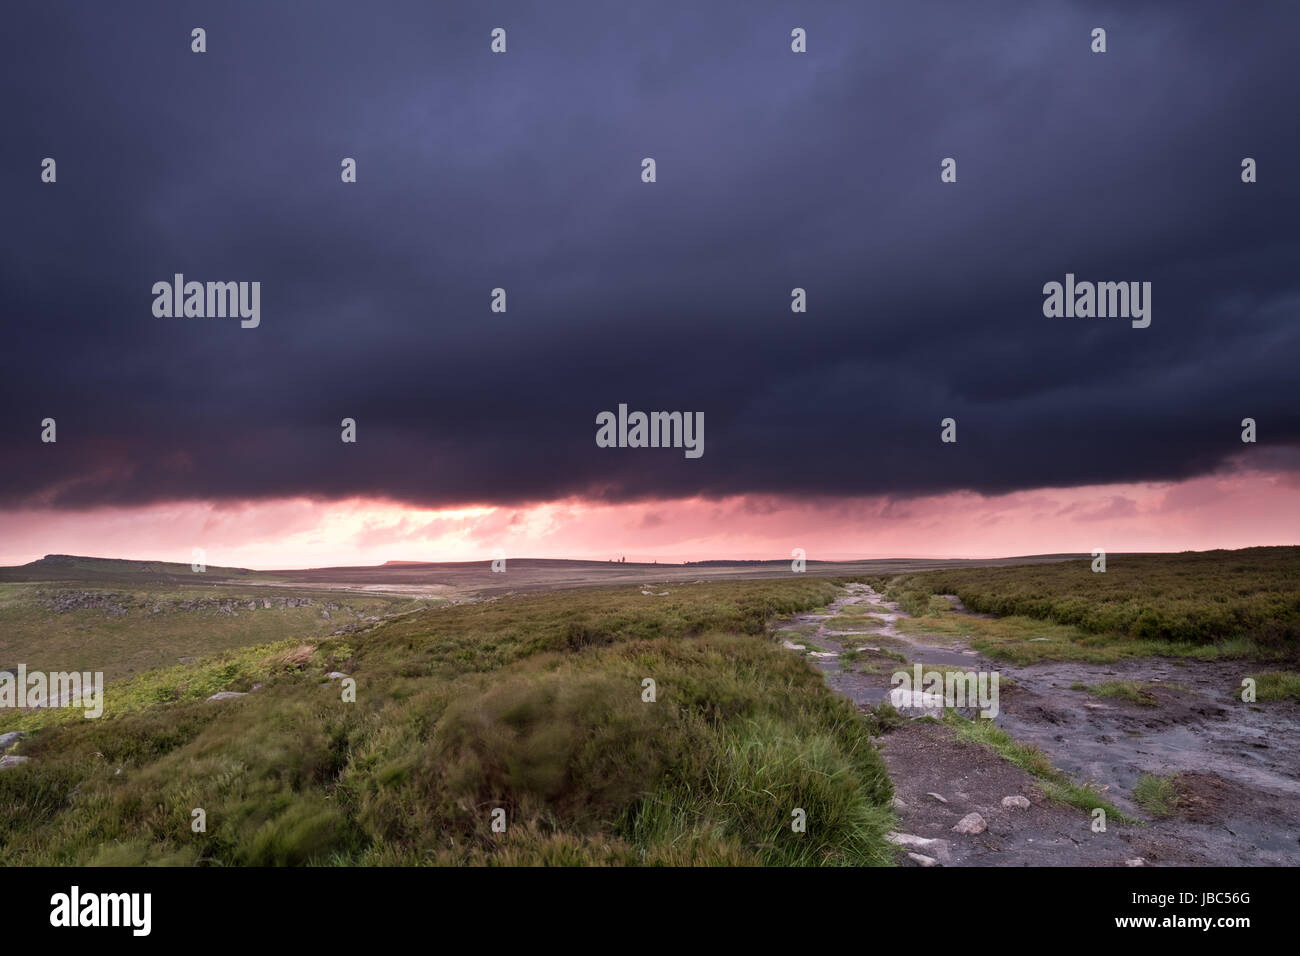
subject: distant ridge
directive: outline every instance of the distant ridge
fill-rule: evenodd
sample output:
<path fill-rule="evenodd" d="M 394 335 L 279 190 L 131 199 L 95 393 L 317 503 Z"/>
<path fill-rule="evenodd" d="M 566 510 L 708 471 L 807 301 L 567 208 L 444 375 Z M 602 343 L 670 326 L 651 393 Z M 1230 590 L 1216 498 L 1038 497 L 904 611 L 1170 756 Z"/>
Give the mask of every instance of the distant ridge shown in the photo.
<path fill-rule="evenodd" d="M 122 579 L 131 578 L 145 581 L 164 582 L 215 583 L 237 579 L 257 579 L 265 577 L 264 573 L 242 568 L 207 565 L 203 573 L 196 573 L 190 563 L 59 554 L 48 554 L 42 558 L 20 566 L 0 567 L 0 580 L 11 581 L 51 580 L 77 582 L 101 579 Z"/>
<path fill-rule="evenodd" d="M 209 588 L 258 586 L 318 589 L 325 591 L 351 590 L 425 597 L 454 598 L 501 595 L 514 592 L 600 586 L 622 587 L 652 583 L 659 587 L 675 583 L 685 585 L 712 580 L 737 580 L 787 576 L 793 573 L 835 577 L 889 575 L 939 569 L 1044 563 L 1087 559 L 1085 554 L 1042 555 L 988 559 L 929 559 L 907 558 L 865 559 L 854 561 L 808 559 L 802 569 L 794 569 L 788 559 L 712 559 L 686 563 L 544 558 L 509 558 L 502 574 L 496 572 L 490 561 L 426 562 L 397 559 L 364 566 L 269 570 L 207 566 L 199 573 L 189 563 L 51 554 L 19 567 L 0 567 L 0 582 L 51 582 L 80 587 L 148 589 L 156 587 Z"/>

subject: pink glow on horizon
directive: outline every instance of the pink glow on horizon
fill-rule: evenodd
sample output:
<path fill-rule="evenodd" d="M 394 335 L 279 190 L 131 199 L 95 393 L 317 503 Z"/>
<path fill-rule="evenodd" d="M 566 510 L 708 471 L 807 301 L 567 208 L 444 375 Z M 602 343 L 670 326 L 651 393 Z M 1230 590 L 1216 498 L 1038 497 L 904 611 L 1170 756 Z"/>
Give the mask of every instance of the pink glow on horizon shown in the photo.
<path fill-rule="evenodd" d="M 992 557 L 1042 553 L 1200 550 L 1300 543 L 1300 482 L 1294 472 L 1235 471 L 1172 483 L 1148 483 L 1024 491 L 998 496 L 955 493 L 910 499 L 881 497 L 821 499 L 750 495 L 719 499 L 664 500 L 613 505 L 574 499 L 528 505 L 424 509 L 381 500 L 320 501 L 288 499 L 222 504 L 191 502 L 80 511 L 29 510 L 0 512 L 0 565 L 21 564 L 52 553 L 189 562 L 193 547 L 204 548 L 208 565 L 272 569 L 382 564 L 386 561 L 488 561 L 499 547 L 508 557 L 674 560 L 789 558 L 793 548 L 804 548 L 810 561 L 871 557 Z"/>

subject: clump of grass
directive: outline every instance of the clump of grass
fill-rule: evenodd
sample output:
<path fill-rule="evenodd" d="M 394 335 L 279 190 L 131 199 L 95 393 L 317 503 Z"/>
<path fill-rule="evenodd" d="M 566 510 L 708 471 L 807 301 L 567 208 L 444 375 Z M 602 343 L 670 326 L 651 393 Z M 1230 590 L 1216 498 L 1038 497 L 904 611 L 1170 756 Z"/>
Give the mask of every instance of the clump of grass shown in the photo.
<path fill-rule="evenodd" d="M 907 721 L 892 704 L 886 700 L 880 703 L 869 712 L 869 718 L 880 732 L 888 732 L 904 725 Z"/>
<path fill-rule="evenodd" d="M 1038 747 L 1019 743 L 1007 732 L 999 728 L 990 720 L 970 720 L 954 714 L 958 740 L 981 744 L 994 750 L 1010 763 L 1040 778 L 1051 778 L 1056 772 L 1047 756 Z"/>
<path fill-rule="evenodd" d="M 298 671 L 311 660 L 315 647 L 309 644 L 298 644 L 267 657 L 265 663 L 271 670 Z"/>
<path fill-rule="evenodd" d="M 848 618 L 837 617 L 825 622 L 827 628 L 832 631 L 855 632 L 864 632 L 878 629 L 883 627 L 885 623 L 882 619 L 871 616 L 860 616 Z"/>
<path fill-rule="evenodd" d="M 1300 674 L 1286 671 L 1268 671 L 1250 675 L 1256 682 L 1255 692 L 1257 701 L 1289 699 L 1300 700 Z M 1241 688 L 1239 684 L 1234 690 L 1233 694 L 1240 694 Z"/>
<path fill-rule="evenodd" d="M 727 731 L 721 751 L 711 768 L 718 787 L 713 793 L 703 793 L 693 781 L 671 779 L 641 803 L 628 822 L 629 831 L 642 843 L 668 847 L 687 834 L 702 831 L 733 836 L 737 844 L 753 853 L 759 863 L 782 865 L 817 865 L 852 862 L 856 865 L 888 865 L 894 856 L 882 838 L 891 822 L 886 800 L 863 800 L 856 790 L 861 784 L 863 767 L 879 761 L 872 746 L 864 740 L 857 752 L 846 751 L 834 737 L 818 733 L 798 741 L 760 720 L 742 722 Z M 808 825 L 807 833 L 793 832 L 791 822 L 797 809 L 802 811 Z M 883 797 L 885 780 L 875 780 L 875 789 Z"/>
<path fill-rule="evenodd" d="M 1168 816 L 1175 812 L 1181 801 L 1178 775 L 1161 776 L 1143 773 L 1133 788 L 1133 799 L 1144 811 L 1157 818 Z"/>
<path fill-rule="evenodd" d="M 884 674 L 897 669 L 897 664 L 906 663 L 905 655 L 882 648 L 878 650 L 852 647 L 846 647 L 841 651 L 839 659 L 843 668 L 864 674 Z"/>
<path fill-rule="evenodd" d="M 889 602 L 897 603 L 904 612 L 912 617 L 939 616 L 952 610 L 951 602 L 925 585 L 910 577 L 902 577 L 894 580 L 885 590 L 885 597 Z"/>

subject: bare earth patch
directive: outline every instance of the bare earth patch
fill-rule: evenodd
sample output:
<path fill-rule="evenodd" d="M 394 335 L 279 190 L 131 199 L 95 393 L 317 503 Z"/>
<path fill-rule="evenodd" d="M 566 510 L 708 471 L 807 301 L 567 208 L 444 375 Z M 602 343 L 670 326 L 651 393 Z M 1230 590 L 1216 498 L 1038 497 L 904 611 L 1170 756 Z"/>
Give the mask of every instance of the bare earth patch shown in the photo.
<path fill-rule="evenodd" d="M 867 711 L 887 700 L 898 654 L 931 667 L 998 672 L 1002 686 L 996 725 L 1019 743 L 1039 748 L 1051 765 L 1140 823 L 1108 819 L 1106 832 L 1094 832 L 1088 811 L 1046 800 L 1036 778 L 982 744 L 959 741 L 951 725 L 908 719 L 882 738 L 882 752 L 898 797 L 900 839 L 946 840 L 944 865 L 1075 865 L 1094 866 L 1153 865 L 1297 865 L 1300 859 L 1300 703 L 1288 700 L 1244 704 L 1233 691 L 1253 666 L 1247 661 L 1138 657 L 1099 663 L 1076 660 L 1049 660 L 1020 665 L 988 659 L 971 648 L 969 638 L 928 634 L 925 618 L 910 618 L 863 584 L 849 584 L 824 615 L 795 617 L 799 627 L 814 626 L 816 643 L 836 655 L 811 659 L 831 687 Z M 1176 775 L 1180 797 L 1170 815 L 1154 819 L 1134 801 L 1132 790 L 1144 774 Z M 861 612 L 885 614 L 886 624 L 874 633 L 843 633 L 841 628 Z M 980 813 L 987 828 L 969 835 L 951 829 L 970 813 Z M 1100 697 L 1090 688 L 1131 683 L 1136 695 Z M 899 850 L 902 863 L 914 862 L 908 851 L 929 856 L 914 843 Z M 1002 805 L 1003 797 L 1027 797 L 1028 809 Z"/>
<path fill-rule="evenodd" d="M 1092 833 L 1090 816 L 1079 808 L 1046 802 L 1035 777 L 1007 762 L 987 747 L 956 741 L 953 729 L 938 723 L 911 721 L 884 735 L 882 750 L 899 803 L 895 804 L 901 832 L 950 841 L 951 860 L 944 865 L 1028 866 L 1125 865 L 1125 860 L 1139 855 L 1118 828 L 1110 827 L 1106 833 Z M 970 812 L 980 813 L 988 828 L 978 835 L 957 834 L 951 829 Z M 1021 795 L 1030 801 L 1029 809 L 1003 807 L 1002 799 Z M 932 797 L 932 792 L 943 796 L 946 804 Z M 912 865 L 906 855 L 901 862 Z"/>

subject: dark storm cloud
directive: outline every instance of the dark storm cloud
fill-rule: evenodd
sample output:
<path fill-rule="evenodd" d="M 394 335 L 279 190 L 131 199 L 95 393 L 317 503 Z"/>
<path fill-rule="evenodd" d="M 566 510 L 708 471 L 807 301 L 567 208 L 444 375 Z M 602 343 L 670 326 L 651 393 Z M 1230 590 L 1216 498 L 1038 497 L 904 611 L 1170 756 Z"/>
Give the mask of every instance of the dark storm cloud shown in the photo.
<path fill-rule="evenodd" d="M 185 498 L 376 494 L 424 504 L 541 499 L 576 493 L 611 499 L 702 493 L 897 494 L 1189 477 L 1218 467 L 1229 454 L 1300 442 L 1295 366 L 1300 349 L 1300 85 L 1295 64 L 1300 8 L 1293 4 L 668 3 L 74 4 L 11 4 L 0 44 L 5 104 L 0 156 L 0 317 L 0 503 L 75 506 Z M 705 455 L 595 447 L 595 415 L 618 406 L 705 412 Z M 1041 286 L 1069 272 L 1082 279 L 1152 281 L 1152 323 L 1043 317 Z M 261 281 L 262 323 L 153 317 L 151 285 L 180 271 L 189 279 Z M 1239 421 L 1257 418 L 1262 445 L 1242 446 Z M 1258 159 L 1260 183 L 1240 183 L 1241 157 Z M 940 159 L 958 159 L 958 184 L 939 183 Z M 808 29 L 809 54 L 789 52 L 792 27 Z M 342 157 L 358 159 L 358 184 L 338 181 Z M 957 419 L 959 443 L 940 444 L 939 420 Z M 507 28 L 508 54 L 489 53 L 489 31 Z M 507 288 L 509 313 L 489 312 L 490 289 Z M 788 309 L 793 286 L 809 290 L 806 316 Z M 1089 52 L 1092 27 L 1107 28 L 1109 53 Z M 189 52 L 191 27 L 206 28 L 209 53 Z M 339 442 L 341 418 L 358 420 L 359 443 Z M 58 184 L 38 181 L 43 157 L 58 160 Z M 42 418 L 58 420 L 58 444 L 39 442 Z M 657 160 L 658 183 L 640 183 L 640 160 Z"/>

